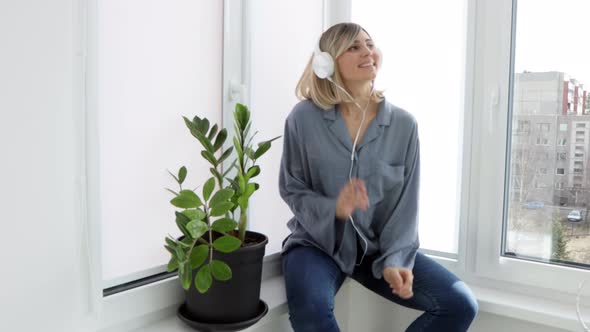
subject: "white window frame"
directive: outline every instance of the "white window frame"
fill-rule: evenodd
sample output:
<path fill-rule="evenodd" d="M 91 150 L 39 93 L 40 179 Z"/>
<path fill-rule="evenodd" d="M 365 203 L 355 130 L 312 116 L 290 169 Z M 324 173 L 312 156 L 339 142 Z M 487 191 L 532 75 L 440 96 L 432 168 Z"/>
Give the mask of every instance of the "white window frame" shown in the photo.
<path fill-rule="evenodd" d="M 476 53 L 474 105 L 472 109 L 476 110 L 473 130 L 477 133 L 473 140 L 479 142 L 474 147 L 472 183 L 470 191 L 475 198 L 470 206 L 469 228 L 476 229 L 475 236 L 470 238 L 471 247 L 475 253 L 473 268 L 476 276 L 516 286 L 522 291 L 535 290 L 540 294 L 558 296 L 568 303 L 573 303 L 573 297 L 577 289 L 579 282 L 590 277 L 590 271 L 562 266 L 547 264 L 500 256 L 502 247 L 504 204 L 504 191 L 507 184 L 506 149 L 509 137 L 509 106 L 511 91 L 510 75 L 511 71 L 513 20 L 513 11 L 516 7 L 516 1 L 508 0 L 487 1 L 481 0 L 477 2 L 477 31 L 479 45 Z M 496 179 L 506 179 L 501 182 Z"/>

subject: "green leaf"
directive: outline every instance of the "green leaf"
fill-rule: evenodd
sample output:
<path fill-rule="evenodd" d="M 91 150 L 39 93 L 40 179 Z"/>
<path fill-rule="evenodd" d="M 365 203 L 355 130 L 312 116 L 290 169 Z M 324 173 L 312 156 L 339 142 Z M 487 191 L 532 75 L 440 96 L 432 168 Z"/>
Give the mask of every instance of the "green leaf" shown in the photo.
<path fill-rule="evenodd" d="M 169 238 L 171 237 L 166 237 L 165 240 L 167 245 L 174 249 L 175 251 L 177 246 L 176 240 Z"/>
<path fill-rule="evenodd" d="M 215 221 L 212 226 L 212 229 L 219 232 L 227 232 L 232 230 L 236 228 L 238 224 L 236 221 L 230 218 L 223 218 Z"/>
<path fill-rule="evenodd" d="M 187 174 L 187 170 L 185 166 L 183 166 L 179 169 L 178 174 L 178 180 L 179 184 L 182 184 L 186 178 Z"/>
<path fill-rule="evenodd" d="M 189 221 L 198 220 L 203 220 L 206 216 L 205 212 L 200 209 L 190 209 L 182 211 L 181 214 L 188 218 L 187 224 Z"/>
<path fill-rule="evenodd" d="M 196 133 L 195 137 L 199 140 L 204 148 L 211 153 L 215 151 L 209 139 L 201 133 L 197 132 Z"/>
<path fill-rule="evenodd" d="M 185 236 L 190 236 L 190 234 L 186 228 L 186 224 L 191 220 L 180 212 L 175 212 L 176 216 L 176 222 L 177 226 Z"/>
<path fill-rule="evenodd" d="M 210 124 L 209 120 L 207 118 L 203 118 L 198 124 L 197 122 L 197 127 L 198 131 L 204 135 L 208 132 Z"/>
<path fill-rule="evenodd" d="M 184 116 L 183 117 L 185 124 L 187 127 L 191 132 L 192 133 L 193 131 L 197 131 L 197 127 L 195 125 L 191 120 Z"/>
<path fill-rule="evenodd" d="M 197 289 L 200 293 L 205 293 L 210 287 L 212 283 L 212 278 L 209 264 L 205 265 L 200 269 L 195 277 L 195 285 Z"/>
<path fill-rule="evenodd" d="M 213 208 L 223 202 L 227 202 L 234 194 L 233 190 L 228 188 L 224 188 L 216 192 L 211 199 L 209 206 Z"/>
<path fill-rule="evenodd" d="M 214 155 L 211 152 L 204 150 L 202 152 L 201 150 L 201 155 L 208 161 L 216 168 L 218 166 L 218 162 Z"/>
<path fill-rule="evenodd" d="M 215 187 L 215 178 L 211 177 L 206 182 L 203 188 L 203 197 L 205 201 L 208 201 L 212 192 Z"/>
<path fill-rule="evenodd" d="M 222 281 L 226 281 L 232 278 L 232 271 L 230 267 L 224 262 L 217 260 L 212 260 L 210 264 L 211 273 L 216 280 Z"/>
<path fill-rule="evenodd" d="M 248 198 L 254 193 L 256 189 L 256 185 L 253 183 L 248 183 L 246 186 L 246 190 L 244 194 L 245 197 Z"/>
<path fill-rule="evenodd" d="M 253 149 L 249 147 L 247 148 L 246 149 L 246 155 L 252 160 L 256 159 L 255 158 L 255 153 Z"/>
<path fill-rule="evenodd" d="M 261 146 L 262 144 L 271 143 L 276 140 L 282 137 L 282 135 L 280 135 L 278 136 L 273 138 L 269 140 L 258 143 L 258 146 Z"/>
<path fill-rule="evenodd" d="M 190 263 L 187 261 L 182 264 L 179 265 L 179 278 L 181 282 L 182 286 L 187 291 L 190 287 L 192 276 L 192 271 L 190 268 Z"/>
<path fill-rule="evenodd" d="M 257 165 L 253 165 L 255 166 L 250 167 L 247 172 L 246 177 L 248 179 L 250 179 L 260 174 L 260 167 Z"/>
<path fill-rule="evenodd" d="M 176 219 L 176 220 L 184 225 L 186 225 L 192 218 L 185 214 L 185 213 L 190 210 L 186 210 L 182 212 L 175 211 Z M 194 211 L 193 209 L 192 211 Z"/>
<path fill-rule="evenodd" d="M 205 222 L 198 220 L 193 220 L 186 225 L 187 230 L 188 230 L 193 238 L 196 239 L 200 238 L 208 230 L 208 226 Z"/>
<path fill-rule="evenodd" d="M 193 245 L 194 240 L 193 238 L 189 236 L 185 236 L 180 242 L 184 244 L 187 248 L 191 248 Z"/>
<path fill-rule="evenodd" d="M 179 267 L 179 263 L 176 257 L 171 257 L 167 266 L 167 272 L 172 272 L 178 269 Z"/>
<path fill-rule="evenodd" d="M 223 215 L 233 208 L 234 204 L 231 202 L 221 202 L 213 207 L 211 210 L 210 215 L 215 217 L 216 216 L 221 216 Z"/>
<path fill-rule="evenodd" d="M 254 158 L 252 159 L 257 159 L 270 149 L 271 145 L 271 143 L 267 142 L 263 143 L 260 143 L 258 148 L 254 154 Z"/>
<path fill-rule="evenodd" d="M 220 147 L 221 148 L 225 141 L 227 137 L 227 131 L 224 127 L 217 135 L 217 136 L 213 145 L 213 151 L 217 151 Z"/>
<path fill-rule="evenodd" d="M 243 151 L 241 147 L 240 143 L 236 137 L 233 138 L 234 148 L 235 148 L 237 153 L 238 153 L 238 160 L 241 160 L 241 156 L 243 155 Z"/>
<path fill-rule="evenodd" d="M 212 141 L 216 134 L 218 129 L 218 125 L 216 123 L 211 129 L 207 137 L 210 140 L 208 141 Z"/>
<path fill-rule="evenodd" d="M 173 256 L 171 257 L 177 257 L 176 254 L 175 247 L 172 247 L 168 245 L 164 245 L 164 246 L 168 252 Z"/>
<path fill-rule="evenodd" d="M 229 148 L 225 150 L 221 156 L 218 161 L 220 165 L 224 161 L 228 158 L 231 154 L 233 150 L 233 147 L 230 146 Z"/>
<path fill-rule="evenodd" d="M 190 264 L 192 269 L 196 269 L 197 268 L 202 264 L 203 264 L 207 257 L 209 252 L 209 248 L 208 245 L 203 244 L 193 248 L 190 257 Z"/>
<path fill-rule="evenodd" d="M 234 251 L 240 247 L 241 246 L 241 242 L 238 238 L 231 236 L 227 236 L 227 235 L 219 238 L 213 242 L 213 247 L 217 250 L 224 253 L 228 253 Z"/>
<path fill-rule="evenodd" d="M 167 171 L 176 181 L 176 182 L 180 183 L 180 182 L 177 176 L 172 173 L 168 170 Z"/>
<path fill-rule="evenodd" d="M 196 208 L 202 205 L 202 203 L 198 196 L 194 192 L 190 190 L 182 190 L 177 197 L 174 198 L 169 202 L 173 205 L 177 207 L 186 209 L 191 208 Z"/>
<path fill-rule="evenodd" d="M 239 126 L 241 132 L 244 130 L 249 121 L 250 113 L 248 109 L 245 105 L 238 103 L 237 102 L 234 113 L 234 117 Z"/>
<path fill-rule="evenodd" d="M 186 255 L 185 248 L 184 250 L 181 246 L 177 246 L 175 249 L 176 255 L 178 259 L 180 262 L 184 262 L 186 259 L 187 258 Z"/>
<path fill-rule="evenodd" d="M 186 125 L 189 129 L 192 135 L 199 140 L 203 147 L 209 151 L 213 152 L 213 147 L 209 139 L 204 135 L 207 133 L 200 130 L 204 127 L 203 122 L 205 120 L 200 120 L 199 116 L 195 116 L 192 122 L 187 118 L 183 117 Z"/>

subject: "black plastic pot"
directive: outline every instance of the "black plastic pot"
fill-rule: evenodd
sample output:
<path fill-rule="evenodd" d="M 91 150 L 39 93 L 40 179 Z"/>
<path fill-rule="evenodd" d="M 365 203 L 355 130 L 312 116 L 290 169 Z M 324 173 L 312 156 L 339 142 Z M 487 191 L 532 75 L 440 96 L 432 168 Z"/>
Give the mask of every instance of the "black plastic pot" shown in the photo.
<path fill-rule="evenodd" d="M 232 279 L 225 282 L 214 280 L 212 285 L 206 293 L 202 294 L 197 291 L 193 283 L 186 293 L 186 301 L 184 307 L 187 317 L 191 320 L 204 323 L 218 324 L 236 323 L 250 320 L 260 314 L 260 294 L 263 259 L 268 238 L 263 234 L 247 231 L 246 238 L 252 238 L 256 240 L 256 244 L 242 247 L 235 251 L 227 254 L 214 251 L 213 258 L 221 260 L 228 264 L 232 271 Z M 196 275 L 196 270 L 192 276 Z"/>

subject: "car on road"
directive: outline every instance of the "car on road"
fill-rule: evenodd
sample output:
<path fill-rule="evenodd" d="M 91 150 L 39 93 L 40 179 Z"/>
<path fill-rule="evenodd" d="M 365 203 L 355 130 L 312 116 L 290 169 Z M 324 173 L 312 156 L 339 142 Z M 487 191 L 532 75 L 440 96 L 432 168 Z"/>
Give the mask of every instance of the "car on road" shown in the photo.
<path fill-rule="evenodd" d="M 567 219 L 570 221 L 574 222 L 578 222 L 582 220 L 581 210 L 573 210 L 568 214 Z"/>
<path fill-rule="evenodd" d="M 540 209 L 544 208 L 544 202 L 536 201 L 529 201 L 531 202 L 526 202 L 524 205 L 525 208 L 530 209 Z"/>

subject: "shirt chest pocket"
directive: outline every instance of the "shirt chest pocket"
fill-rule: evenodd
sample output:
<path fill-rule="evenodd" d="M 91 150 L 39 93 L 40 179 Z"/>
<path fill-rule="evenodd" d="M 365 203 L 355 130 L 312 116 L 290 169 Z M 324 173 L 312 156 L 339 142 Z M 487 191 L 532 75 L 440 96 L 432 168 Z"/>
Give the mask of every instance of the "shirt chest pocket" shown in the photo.
<path fill-rule="evenodd" d="M 404 184 L 404 173 L 405 167 L 402 165 L 391 165 L 382 161 L 376 161 L 369 167 L 370 173 L 367 178 L 368 188 L 367 188 L 371 204 L 380 202 L 386 195 L 388 201 L 397 200 Z"/>

